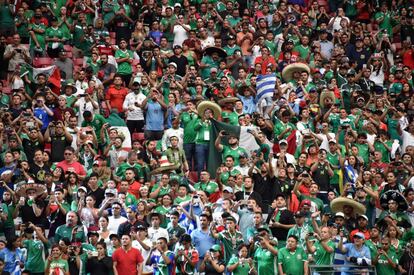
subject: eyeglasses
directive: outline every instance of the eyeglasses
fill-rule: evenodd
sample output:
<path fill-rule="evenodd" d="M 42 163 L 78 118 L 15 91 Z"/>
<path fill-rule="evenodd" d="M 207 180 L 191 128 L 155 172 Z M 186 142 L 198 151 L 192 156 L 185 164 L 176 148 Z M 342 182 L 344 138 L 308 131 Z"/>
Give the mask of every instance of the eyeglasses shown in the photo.
<path fill-rule="evenodd" d="M 112 207 L 113 210 L 120 210 L 122 208 L 118 207 Z M 129 213 L 131 213 L 130 211 Z"/>
<path fill-rule="evenodd" d="M 74 153 L 64 153 L 64 155 L 72 155 Z"/>

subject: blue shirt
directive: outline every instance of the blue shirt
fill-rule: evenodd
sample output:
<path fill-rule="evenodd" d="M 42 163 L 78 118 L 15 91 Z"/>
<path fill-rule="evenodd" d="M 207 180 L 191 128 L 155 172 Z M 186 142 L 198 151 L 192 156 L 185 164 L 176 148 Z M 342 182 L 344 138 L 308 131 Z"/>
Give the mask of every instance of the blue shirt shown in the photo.
<path fill-rule="evenodd" d="M 41 130 L 43 131 L 47 129 L 48 125 L 51 120 L 50 116 L 47 113 L 44 109 L 40 108 L 35 108 L 34 111 L 34 116 L 43 122 L 43 124 Z"/>
<path fill-rule="evenodd" d="M 251 114 L 252 113 L 256 111 L 256 104 L 255 100 L 253 96 L 251 96 L 248 98 L 240 95 L 237 97 L 239 97 L 243 104 L 243 113 Z"/>
<path fill-rule="evenodd" d="M 371 260 L 371 254 L 369 249 L 366 245 L 362 245 L 361 249 L 359 250 L 357 250 L 355 245 L 352 243 L 343 244 L 347 251 L 346 256 L 347 257 L 363 258 Z M 346 272 L 346 270 L 345 269 L 342 273 L 342 275 L 348 275 L 355 274 L 352 272 Z M 354 265 L 354 263 L 348 262 L 346 258 L 345 260 L 345 265 Z"/>
<path fill-rule="evenodd" d="M 22 250 L 18 248 L 13 252 L 6 248 L 4 248 L 4 249 L 0 251 L 0 258 L 4 260 L 5 265 L 4 267 L 4 271 L 6 271 L 12 274 L 16 275 L 20 275 L 21 273 L 19 266 L 19 263 L 22 262 L 24 263 L 24 256 Z"/>
<path fill-rule="evenodd" d="M 164 129 L 164 113 L 160 104 L 151 100 L 148 100 L 147 104 L 146 117 L 146 126 L 145 130 L 152 131 L 163 131 Z"/>
<path fill-rule="evenodd" d="M 191 234 L 192 241 L 194 245 L 194 246 L 198 252 L 200 258 L 204 258 L 206 252 L 215 244 L 216 244 L 216 240 L 210 235 L 210 229 L 205 232 L 200 229 L 195 229 Z"/>

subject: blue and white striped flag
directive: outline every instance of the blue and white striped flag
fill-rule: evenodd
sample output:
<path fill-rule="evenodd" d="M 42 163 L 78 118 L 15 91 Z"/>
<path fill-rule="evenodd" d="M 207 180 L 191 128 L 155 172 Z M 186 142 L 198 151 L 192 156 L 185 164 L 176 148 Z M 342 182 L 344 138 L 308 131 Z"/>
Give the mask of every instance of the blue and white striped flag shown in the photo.
<path fill-rule="evenodd" d="M 273 96 L 277 78 L 275 73 L 271 73 L 273 74 L 262 75 L 258 75 L 257 80 L 256 88 L 257 92 L 256 97 L 256 102 L 260 103 L 262 100 Z"/>

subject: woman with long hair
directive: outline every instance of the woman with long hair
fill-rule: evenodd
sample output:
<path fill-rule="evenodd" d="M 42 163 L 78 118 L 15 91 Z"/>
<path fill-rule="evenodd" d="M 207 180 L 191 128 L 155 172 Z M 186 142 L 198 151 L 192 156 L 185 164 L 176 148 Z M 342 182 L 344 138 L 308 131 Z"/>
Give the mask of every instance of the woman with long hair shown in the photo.
<path fill-rule="evenodd" d="M 91 274 L 92 275 L 103 275 L 112 274 L 113 268 L 112 262 L 112 258 L 108 256 L 106 243 L 101 241 L 97 243 L 96 247 L 97 251 L 97 255 L 92 252 L 88 253 L 88 257 L 86 269 L 87 273 Z"/>
<path fill-rule="evenodd" d="M 135 50 L 138 51 L 141 49 L 143 41 L 147 35 L 147 31 L 145 30 L 144 25 L 142 21 L 138 21 L 135 23 L 135 27 L 132 33 L 131 34 L 131 39 L 130 41 L 131 49 L 135 51 Z"/>
<path fill-rule="evenodd" d="M 225 263 L 222 256 L 221 249 L 220 245 L 216 245 L 218 244 L 212 246 L 208 252 L 206 252 L 204 259 L 201 263 L 199 270 L 201 272 L 205 272 L 205 275 L 222 275 L 225 269 Z"/>
<path fill-rule="evenodd" d="M 84 201 L 80 201 L 78 211 L 78 213 L 83 224 L 88 228 L 95 225 L 95 227 L 98 223 L 98 218 L 99 220 L 98 211 L 100 210 L 94 207 L 96 199 L 93 195 L 88 195 L 85 200 L 85 203 L 82 202 Z"/>
<path fill-rule="evenodd" d="M 66 179 L 64 186 L 67 191 L 67 199 L 70 203 L 75 200 L 77 200 L 77 197 L 76 199 L 78 189 L 80 182 L 77 174 L 73 172 L 69 172 Z"/>
<path fill-rule="evenodd" d="M 12 274 L 21 270 L 23 270 L 25 264 L 24 261 L 24 254 L 22 250 L 20 249 L 21 243 L 21 238 L 16 236 L 12 236 L 7 242 L 5 248 L 0 251 L 0 258 L 4 259 L 4 261 L 5 265 L 3 270 Z"/>
<path fill-rule="evenodd" d="M 404 251 L 404 242 L 400 240 L 402 236 L 402 233 L 398 227 L 394 225 L 390 224 L 387 229 L 385 236 L 389 238 L 391 246 L 392 247 L 394 248 L 396 255 L 397 253 L 397 258 L 399 259 Z"/>
<path fill-rule="evenodd" d="M 68 262 L 67 260 L 62 258 L 62 253 L 61 248 L 58 244 L 54 244 L 51 249 L 51 253 L 48 258 L 46 264 L 45 275 L 70 275 Z"/>
<path fill-rule="evenodd" d="M 99 236 L 99 242 L 103 242 L 107 245 L 110 245 L 110 239 L 109 237 L 111 232 L 108 229 L 109 220 L 106 216 L 102 216 L 101 218 L 100 216 L 98 223 L 100 228 L 98 232 Z"/>
<path fill-rule="evenodd" d="M 229 272 L 233 272 L 232 274 L 248 275 L 253 267 L 253 263 L 252 259 L 248 256 L 249 249 L 248 245 L 244 244 L 241 244 L 238 248 L 238 256 L 234 255 L 229 261 L 227 265 L 227 268 Z"/>

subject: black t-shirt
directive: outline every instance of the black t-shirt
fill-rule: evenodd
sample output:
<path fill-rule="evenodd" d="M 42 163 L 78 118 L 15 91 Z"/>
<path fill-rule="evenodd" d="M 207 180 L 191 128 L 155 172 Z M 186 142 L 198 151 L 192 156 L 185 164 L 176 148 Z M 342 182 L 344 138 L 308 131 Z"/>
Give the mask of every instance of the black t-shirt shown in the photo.
<path fill-rule="evenodd" d="M 205 265 L 205 275 L 221 275 L 224 273 L 220 272 L 222 273 L 216 271 L 210 262 L 206 262 Z M 223 260 L 219 260 L 218 263 L 219 266 L 224 265 L 225 265 L 224 261 Z"/>
<path fill-rule="evenodd" d="M 173 56 L 169 58 L 169 62 L 173 62 L 177 64 L 177 69 L 176 74 L 182 77 L 184 77 L 186 73 L 186 66 L 188 65 L 188 61 L 186 57 L 182 55 L 179 57 L 178 57 L 175 55 L 173 55 Z"/>
<path fill-rule="evenodd" d="M 328 172 L 328 168 L 326 165 L 322 164 L 318 164 L 318 166 L 317 170 L 313 172 L 312 177 L 315 182 L 318 183 L 320 191 L 327 191 L 329 188 L 330 177 Z"/>
<path fill-rule="evenodd" d="M 278 210 L 281 211 L 279 218 L 276 221 L 277 215 L 276 209 L 275 211 L 274 209 L 270 215 L 269 213 L 266 223 L 269 224 L 272 219 L 275 221 L 285 225 L 294 225 L 295 223 L 294 216 L 292 212 L 286 209 L 282 210 Z M 272 232 L 272 235 L 278 239 L 279 240 L 285 241 L 287 238 L 287 236 L 289 229 L 277 228 L 274 227 L 270 228 Z"/>
<path fill-rule="evenodd" d="M 93 191 L 88 187 L 87 186 L 88 191 L 88 195 L 92 195 L 95 199 L 96 200 L 95 203 L 94 207 L 97 208 L 99 208 L 103 200 L 104 200 L 105 192 L 102 188 L 98 187 L 95 191 Z"/>
<path fill-rule="evenodd" d="M 31 166 L 34 162 L 34 155 L 35 151 L 39 149 L 43 150 L 44 148 L 43 144 L 42 144 L 37 140 L 33 141 L 29 139 L 26 138 L 22 140 L 22 142 L 23 148 L 26 155 L 28 161 Z"/>
<path fill-rule="evenodd" d="M 271 178 L 268 176 L 263 177 L 259 174 L 258 173 L 254 173 L 252 177 L 254 184 L 254 191 L 258 192 L 261 195 L 263 202 L 264 205 L 270 205 L 274 198 L 275 198 L 276 186 L 275 181 L 275 177 Z M 264 212 L 267 209 L 263 209 Z"/>
<path fill-rule="evenodd" d="M 92 275 L 106 275 L 110 273 L 112 273 L 112 258 L 107 256 L 99 260 L 98 259 L 97 257 L 93 257 L 88 259 L 87 264 L 86 271 Z"/>
<path fill-rule="evenodd" d="M 44 228 L 48 228 L 49 223 L 47 219 L 44 211 L 46 206 L 44 202 L 41 200 L 36 200 L 36 205 L 39 206 L 37 207 L 42 209 L 42 214 L 38 217 L 37 218 L 33 210 L 32 206 L 29 206 L 26 198 L 26 202 L 24 206 L 20 208 L 20 215 L 22 219 L 22 222 L 25 223 L 32 222 L 34 225 L 41 226 Z"/>
<path fill-rule="evenodd" d="M 64 152 L 65 148 L 71 145 L 71 141 L 70 143 L 65 136 L 54 136 L 52 137 L 51 138 L 51 162 L 59 162 L 64 160 Z"/>
<path fill-rule="evenodd" d="M 44 180 L 46 172 L 50 172 L 50 167 L 46 165 L 44 165 L 41 167 L 34 163 L 30 165 L 29 173 L 36 179 L 35 181 L 39 183 L 44 183 Z"/>

